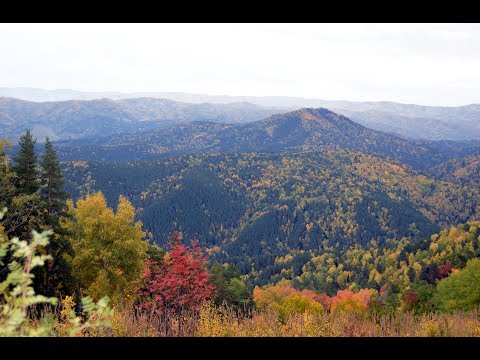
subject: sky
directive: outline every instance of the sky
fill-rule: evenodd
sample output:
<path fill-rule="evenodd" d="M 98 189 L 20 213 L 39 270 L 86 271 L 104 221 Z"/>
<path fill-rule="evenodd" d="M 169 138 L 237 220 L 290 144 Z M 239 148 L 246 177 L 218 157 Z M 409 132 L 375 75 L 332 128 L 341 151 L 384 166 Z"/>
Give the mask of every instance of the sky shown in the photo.
<path fill-rule="evenodd" d="M 457 106 L 480 102 L 480 24 L 396 24 L 0 24 L 0 87 L 32 87 L 50 89 L 71 89 L 85 91 L 112 91 L 127 92 L 150 91 L 172 91 L 219 95 L 268 96 L 293 96 L 331 100 L 372 101 L 392 101 L 425 105 Z"/>

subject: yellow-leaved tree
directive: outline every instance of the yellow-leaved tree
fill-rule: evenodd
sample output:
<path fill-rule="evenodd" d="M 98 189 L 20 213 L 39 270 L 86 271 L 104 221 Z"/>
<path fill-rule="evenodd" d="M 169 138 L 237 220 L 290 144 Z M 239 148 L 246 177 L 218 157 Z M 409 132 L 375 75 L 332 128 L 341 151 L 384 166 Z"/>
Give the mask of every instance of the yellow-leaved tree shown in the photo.
<path fill-rule="evenodd" d="M 7 237 L 4 231 L 4 227 L 0 224 L 0 244 L 7 241 Z"/>
<path fill-rule="evenodd" d="M 121 300 L 131 299 L 142 275 L 148 244 L 144 240 L 145 234 L 142 229 L 142 223 L 134 220 L 135 210 L 126 197 L 120 195 L 116 213 L 107 204 L 105 197 L 100 191 L 93 194 L 87 195 L 85 199 L 79 199 L 75 207 L 72 201 L 68 202 L 69 212 L 73 215 L 71 219 L 64 219 L 63 223 L 71 232 L 71 242 L 76 255 L 69 259 L 73 273 L 83 294 L 90 295 L 96 300 L 108 294 L 114 302 Z"/>

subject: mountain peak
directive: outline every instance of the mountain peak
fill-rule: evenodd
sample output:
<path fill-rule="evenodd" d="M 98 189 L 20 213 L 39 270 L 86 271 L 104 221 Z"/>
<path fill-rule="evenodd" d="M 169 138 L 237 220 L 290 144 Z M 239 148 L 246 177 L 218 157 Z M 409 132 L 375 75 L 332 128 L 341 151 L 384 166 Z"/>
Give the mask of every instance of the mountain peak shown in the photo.
<path fill-rule="evenodd" d="M 326 118 L 330 118 L 334 117 L 337 118 L 342 117 L 342 116 L 328 109 L 320 107 L 321 108 L 302 108 L 296 111 L 294 111 L 291 113 L 297 115 L 301 118 L 305 120 L 323 120 Z"/>
<path fill-rule="evenodd" d="M 308 120 L 317 120 L 319 119 L 317 115 L 316 117 L 315 110 L 316 109 L 310 108 L 303 108 L 298 110 L 298 115 L 299 115 L 301 119 Z"/>
<path fill-rule="evenodd" d="M 268 122 L 296 124 L 310 129 L 312 126 L 316 129 L 320 129 L 320 128 L 333 130 L 334 129 L 344 130 L 349 129 L 353 131 L 361 131 L 365 127 L 357 123 L 344 116 L 325 108 L 302 108 L 297 110 L 282 114 L 276 114 L 265 120 Z"/>

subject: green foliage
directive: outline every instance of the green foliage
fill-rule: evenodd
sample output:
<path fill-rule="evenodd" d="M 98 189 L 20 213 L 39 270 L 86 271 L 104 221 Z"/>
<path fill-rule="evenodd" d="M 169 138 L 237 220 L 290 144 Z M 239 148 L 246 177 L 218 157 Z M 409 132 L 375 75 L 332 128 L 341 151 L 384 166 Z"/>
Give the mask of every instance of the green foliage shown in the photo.
<path fill-rule="evenodd" d="M 34 325 L 28 315 L 28 309 L 38 304 L 57 304 L 57 298 L 37 295 L 32 286 L 34 276 L 31 271 L 37 267 L 43 266 L 50 256 L 37 254 L 37 250 L 48 245 L 48 237 L 52 232 L 47 230 L 40 233 L 33 231 L 31 242 L 22 241 L 17 238 L 13 238 L 6 242 L 0 243 L 0 265 L 7 265 L 9 272 L 5 280 L 0 283 L 0 293 L 4 299 L 0 306 L 0 336 L 56 336 L 55 325 L 50 314 L 45 316 L 41 322 Z M 80 334 L 84 329 L 102 326 L 108 326 L 108 318 L 114 313 L 108 306 L 108 298 L 101 299 L 98 303 L 94 303 L 91 298 L 84 298 L 83 305 L 86 320 L 72 314 L 68 334 L 72 336 Z M 9 250 L 12 254 L 9 264 L 3 264 L 4 257 Z M 0 221 L 6 212 L 5 208 L 0 213 Z"/>
<path fill-rule="evenodd" d="M 8 200 L 13 196 L 14 189 L 14 174 L 10 170 L 9 157 L 5 153 L 5 149 L 12 147 L 12 143 L 6 139 L 0 139 L 0 208 L 2 208 L 8 204 Z"/>
<path fill-rule="evenodd" d="M 478 309 L 480 305 L 480 259 L 476 258 L 468 261 L 465 268 L 454 273 L 438 282 L 437 287 L 437 292 L 434 297 L 433 300 L 437 307 L 441 310 L 449 312 L 456 310 L 465 310 Z"/>
<path fill-rule="evenodd" d="M 57 156 L 52 144 L 48 138 L 46 138 L 45 147 L 45 152 L 40 163 L 41 170 L 40 174 L 41 184 L 41 191 L 46 203 L 46 211 L 49 217 L 48 222 L 54 225 L 58 225 L 58 217 L 65 215 L 66 205 L 65 203 L 68 197 L 68 192 L 63 191 L 62 187 L 64 183 L 63 176 Z"/>
<path fill-rule="evenodd" d="M 212 276 L 212 281 L 215 289 L 212 298 L 215 304 L 219 305 L 226 304 L 235 308 L 244 310 L 249 308 L 253 305 L 252 292 L 253 289 L 247 285 L 241 277 L 240 271 L 232 264 L 226 264 L 214 263 L 210 269 L 210 273 Z"/>
<path fill-rule="evenodd" d="M 8 265 L 9 272 L 7 278 L 0 285 L 0 292 L 3 296 L 4 304 L 0 305 L 0 336 L 12 336 L 16 335 L 29 336 L 43 336 L 51 334 L 51 329 L 47 326 L 30 327 L 28 323 L 27 310 L 32 305 L 43 303 L 56 304 L 56 298 L 50 298 L 40 295 L 36 295 L 32 286 L 34 276 L 31 272 L 36 266 L 43 266 L 49 256 L 35 254 L 37 247 L 48 245 L 48 236 L 52 233 L 49 231 L 38 233 L 34 231 L 32 234 L 32 240 L 30 243 L 13 238 L 7 243 L 1 245 L 0 253 L 1 257 L 5 256 L 8 250 L 12 252 L 12 260 Z"/>
<path fill-rule="evenodd" d="M 29 130 L 21 138 L 19 142 L 19 150 L 14 159 L 13 167 L 9 167 L 9 160 L 5 153 L 4 148 L 10 144 L 5 141 L 0 141 L 0 206 L 7 206 L 10 210 L 8 216 L 4 222 L 3 231 L 10 236 L 15 236 L 27 242 L 33 229 L 45 230 L 52 229 L 49 245 L 40 251 L 53 256 L 47 261 L 45 266 L 34 270 L 35 277 L 34 286 L 35 290 L 49 296 L 61 296 L 71 293 L 73 281 L 68 264 L 65 259 L 64 254 L 73 255 L 71 246 L 65 236 L 66 232 L 59 222 L 61 217 L 66 217 L 66 201 L 68 194 L 62 189 L 63 183 L 63 177 L 58 159 L 51 143 L 47 137 L 45 145 L 45 153 L 38 167 L 35 151 L 35 142 Z M 0 276 L 0 280 L 4 277 Z"/>
<path fill-rule="evenodd" d="M 33 139 L 30 130 L 27 130 L 25 134 L 20 137 L 19 144 L 20 148 L 18 154 L 13 158 L 14 162 L 12 169 L 16 176 L 16 185 L 18 193 L 23 194 L 32 194 L 38 191 L 39 187 L 37 163 L 37 157 L 35 153 L 35 146 L 36 140 Z"/>
<path fill-rule="evenodd" d="M 25 134 L 19 139 L 19 150 L 17 154 L 13 159 L 13 164 L 10 169 L 7 168 L 4 176 L 7 181 L 6 188 L 0 194 L 4 198 L 0 198 L 0 204 L 6 205 L 10 209 L 9 215 L 5 222 L 6 233 L 12 236 L 16 236 L 23 240 L 28 240 L 32 231 L 36 229 L 42 229 L 41 206 L 42 203 L 39 191 L 39 182 L 37 165 L 37 157 L 35 153 L 35 141 L 28 129 Z"/>
<path fill-rule="evenodd" d="M 48 228 L 53 230 L 49 245 L 45 250 L 52 256 L 52 260 L 47 261 L 46 267 L 43 275 L 44 281 L 41 288 L 46 294 L 59 296 L 72 293 L 74 280 L 71 273 L 71 269 L 65 258 L 65 255 L 73 256 L 73 249 L 67 237 L 68 232 L 60 223 L 60 219 L 70 216 L 67 210 L 66 200 L 68 199 L 68 193 L 63 190 L 63 185 L 64 181 L 57 155 L 49 139 L 46 137 L 45 148 L 45 152 L 41 161 L 40 166 L 41 193 L 43 200 L 43 211 L 42 215 L 45 228 Z"/>

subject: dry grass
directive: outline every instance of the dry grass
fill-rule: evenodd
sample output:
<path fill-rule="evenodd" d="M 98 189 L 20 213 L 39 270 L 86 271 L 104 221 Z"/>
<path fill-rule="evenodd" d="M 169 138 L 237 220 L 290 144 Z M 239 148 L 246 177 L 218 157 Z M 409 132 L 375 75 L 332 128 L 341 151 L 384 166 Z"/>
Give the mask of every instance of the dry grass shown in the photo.
<path fill-rule="evenodd" d="M 188 313 L 182 318 L 180 327 L 176 316 L 158 316 L 140 311 L 132 306 L 116 306 L 114 314 L 110 319 L 111 326 L 95 328 L 82 332 L 81 336 L 138 337 L 190 336 L 203 337 L 396 337 L 436 337 L 441 336 L 458 337 L 480 337 L 480 310 L 465 312 L 458 312 L 451 314 L 435 313 L 420 315 L 399 312 L 394 314 L 356 313 L 338 312 L 294 314 L 281 323 L 277 312 L 273 310 L 258 311 L 252 310 L 245 313 L 235 311 L 225 306 L 217 307 L 207 303 L 194 314 Z M 55 322 L 55 330 L 58 336 L 67 336 L 69 325 L 67 312 L 60 306 L 46 306 L 40 311 L 31 311 L 32 324 L 39 324 L 46 316 Z"/>
<path fill-rule="evenodd" d="M 244 316 L 226 307 L 217 308 L 208 304 L 201 308 L 196 316 L 188 315 L 183 318 L 181 326 L 182 336 L 260 337 L 333 337 L 380 337 L 393 336 L 397 337 L 420 336 L 460 336 L 465 337 L 480 336 L 480 311 L 475 311 L 450 314 L 432 314 L 416 316 L 410 313 L 381 314 L 330 313 L 320 314 L 306 313 L 293 315 L 283 323 L 279 321 L 278 314 L 274 311 L 252 311 Z M 167 318 L 125 309 L 116 312 L 112 320 L 112 327 L 102 333 L 90 334 L 94 336 L 179 336 L 178 318 L 174 317 Z"/>

